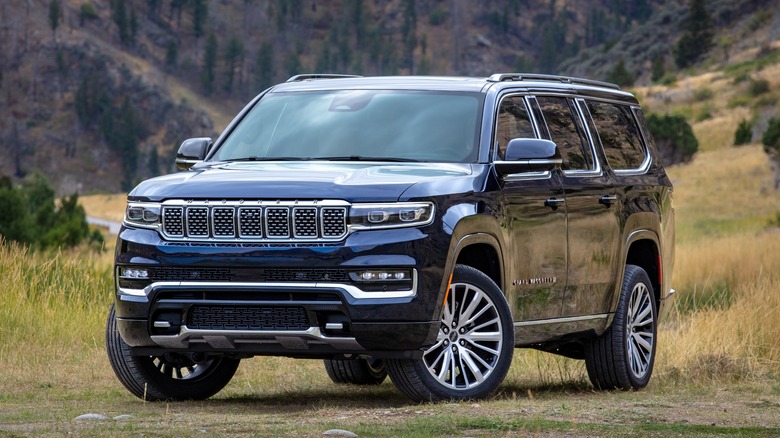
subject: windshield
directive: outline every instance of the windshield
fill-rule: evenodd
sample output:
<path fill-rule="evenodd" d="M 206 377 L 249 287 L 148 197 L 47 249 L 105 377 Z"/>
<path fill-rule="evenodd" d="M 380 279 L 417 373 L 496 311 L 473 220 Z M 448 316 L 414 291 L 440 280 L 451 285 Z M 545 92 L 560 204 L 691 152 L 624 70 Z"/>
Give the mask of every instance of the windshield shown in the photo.
<path fill-rule="evenodd" d="M 272 93 L 262 98 L 233 130 L 209 161 L 254 160 L 307 160 L 311 159 L 338 160 L 476 162 L 481 95 L 476 93 L 459 93 L 404 91 L 351 90 L 344 91 Z"/>

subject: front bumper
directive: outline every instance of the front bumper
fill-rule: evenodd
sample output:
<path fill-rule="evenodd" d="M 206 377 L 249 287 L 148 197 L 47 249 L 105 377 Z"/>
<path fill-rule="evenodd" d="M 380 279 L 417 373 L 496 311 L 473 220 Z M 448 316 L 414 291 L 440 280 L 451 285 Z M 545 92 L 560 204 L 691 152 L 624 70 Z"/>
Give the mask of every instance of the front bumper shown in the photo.
<path fill-rule="evenodd" d="M 232 281 L 199 279 L 174 281 L 153 279 L 140 286 L 124 284 L 117 278 L 116 308 L 118 329 L 125 342 L 139 354 L 155 354 L 167 351 L 192 352 L 226 352 L 250 355 L 277 355 L 299 357 L 332 357 L 340 355 L 362 354 L 378 357 L 415 357 L 426 346 L 434 342 L 440 324 L 439 319 L 444 288 L 442 284 L 445 255 L 426 252 L 431 246 L 424 241 L 430 237 L 416 229 L 377 231 L 353 234 L 340 246 L 324 246 L 213 245 L 207 246 L 173 245 L 160 241 L 155 231 L 124 228 L 120 234 L 116 259 L 118 268 L 128 266 L 175 268 L 185 270 L 230 269 L 241 274 Z M 414 273 L 411 290 L 366 291 L 353 284 L 324 281 L 288 282 L 251 281 L 251 273 L 280 266 L 286 269 L 346 269 L 384 267 L 408 268 Z M 289 325 L 272 315 L 270 325 L 252 324 L 253 315 L 294 313 L 298 319 Z M 204 323 L 203 313 L 210 319 L 213 311 L 221 315 L 216 323 Z M 232 324 L 232 314 L 244 314 L 244 323 Z"/>

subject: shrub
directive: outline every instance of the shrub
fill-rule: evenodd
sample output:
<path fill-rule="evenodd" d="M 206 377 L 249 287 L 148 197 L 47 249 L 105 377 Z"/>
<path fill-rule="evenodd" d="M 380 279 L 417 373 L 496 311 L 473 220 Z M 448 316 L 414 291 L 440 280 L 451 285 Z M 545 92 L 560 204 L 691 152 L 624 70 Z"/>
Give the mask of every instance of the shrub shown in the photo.
<path fill-rule="evenodd" d="M 744 145 L 750 143 L 752 140 L 752 123 L 748 121 L 743 119 L 739 124 L 736 130 L 734 138 L 734 145 Z"/>
<path fill-rule="evenodd" d="M 447 16 L 447 12 L 441 9 L 435 9 L 430 12 L 429 19 L 429 23 L 433 26 L 437 26 L 443 24 Z"/>
<path fill-rule="evenodd" d="M 780 153 L 780 119 L 776 118 L 771 118 L 769 121 L 767 130 L 764 133 L 762 137 L 762 144 L 764 145 L 764 149 L 769 153 L 777 154 Z"/>
<path fill-rule="evenodd" d="M 766 93 L 770 91 L 770 86 L 768 81 L 764 79 L 750 79 L 750 84 L 749 82 L 748 90 L 751 96 L 756 97 Z"/>
<path fill-rule="evenodd" d="M 665 165 L 671 165 L 683 162 L 688 162 L 698 150 L 698 141 L 693 133 L 692 129 L 686 118 L 678 115 L 662 115 L 650 114 L 647 118 L 647 123 L 648 127 L 651 132 L 661 158 Z"/>
<path fill-rule="evenodd" d="M 710 100 L 714 95 L 713 91 L 710 88 L 705 87 L 697 89 L 693 92 L 693 100 L 696 102 L 700 102 Z"/>
<path fill-rule="evenodd" d="M 5 240 L 14 241 L 45 249 L 71 247 L 87 242 L 97 248 L 103 248 L 103 238 L 99 231 L 90 231 L 86 221 L 85 211 L 78 203 L 78 195 L 74 194 L 61 200 L 61 204 L 58 208 L 55 203 L 55 193 L 42 176 L 36 175 L 24 181 L 21 186 L 14 187 L 8 177 L 0 177 L 0 234 Z"/>

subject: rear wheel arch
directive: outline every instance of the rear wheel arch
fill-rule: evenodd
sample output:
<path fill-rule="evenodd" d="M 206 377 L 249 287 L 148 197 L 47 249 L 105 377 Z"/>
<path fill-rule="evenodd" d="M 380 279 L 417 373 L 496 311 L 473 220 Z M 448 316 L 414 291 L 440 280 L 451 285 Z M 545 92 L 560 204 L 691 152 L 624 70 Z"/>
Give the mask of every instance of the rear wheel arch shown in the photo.
<path fill-rule="evenodd" d="M 652 284 L 656 303 L 660 300 L 661 285 L 663 272 L 662 271 L 658 239 L 657 235 L 654 232 L 647 230 L 632 233 L 627 244 L 626 256 L 624 258 L 624 265 L 634 265 L 642 268 L 647 274 Z"/>

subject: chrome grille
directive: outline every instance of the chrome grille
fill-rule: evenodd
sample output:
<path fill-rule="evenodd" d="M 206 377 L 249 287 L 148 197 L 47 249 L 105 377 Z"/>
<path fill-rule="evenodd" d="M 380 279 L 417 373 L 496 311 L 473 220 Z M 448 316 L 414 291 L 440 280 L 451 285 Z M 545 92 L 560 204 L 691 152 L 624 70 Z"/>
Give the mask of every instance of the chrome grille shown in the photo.
<path fill-rule="evenodd" d="M 161 234 L 168 240 L 192 241 L 263 242 L 316 242 L 341 240 L 347 233 L 348 203 L 341 201 L 189 201 L 179 200 L 163 202 Z"/>
<path fill-rule="evenodd" d="M 273 238 L 286 238 L 290 237 L 289 220 L 289 208 L 285 207 L 266 208 L 266 232 L 268 237 Z"/>
<path fill-rule="evenodd" d="M 163 209 L 163 230 L 166 235 L 173 237 L 183 237 L 184 233 L 183 222 L 183 207 L 167 207 Z"/>
<path fill-rule="evenodd" d="M 294 208 L 294 237 L 298 238 L 303 237 L 317 237 L 317 208 L 305 207 L 307 208 Z"/>
<path fill-rule="evenodd" d="M 231 207 L 220 207 L 213 209 L 213 235 L 216 237 L 226 237 L 228 238 L 235 237 L 235 224 L 234 219 L 235 213 L 235 209 Z"/>
<path fill-rule="evenodd" d="M 262 227 L 263 217 L 262 208 L 258 207 L 241 207 L 239 210 L 239 237 L 262 237 Z"/>
<path fill-rule="evenodd" d="M 323 237 L 342 237 L 346 232 L 346 228 L 344 225 L 346 221 L 346 208 L 342 207 L 328 207 L 322 208 L 321 231 Z"/>
<path fill-rule="evenodd" d="M 186 211 L 187 225 L 187 235 L 197 237 L 208 237 L 209 233 L 208 220 L 208 207 L 188 207 Z"/>

